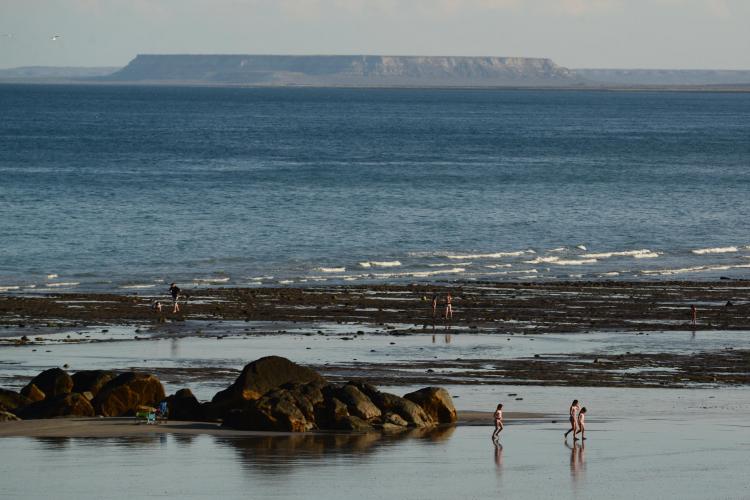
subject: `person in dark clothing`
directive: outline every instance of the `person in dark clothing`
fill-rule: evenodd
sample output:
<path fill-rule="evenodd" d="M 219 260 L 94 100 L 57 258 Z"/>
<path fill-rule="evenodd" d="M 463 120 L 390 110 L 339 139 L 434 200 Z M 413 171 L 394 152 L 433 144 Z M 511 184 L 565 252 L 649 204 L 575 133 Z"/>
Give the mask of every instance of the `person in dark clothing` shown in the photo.
<path fill-rule="evenodd" d="M 176 314 L 180 310 L 178 301 L 179 297 L 181 291 L 179 287 L 177 287 L 175 283 L 171 283 L 170 286 L 169 291 L 172 297 L 173 301 L 173 314 Z"/>

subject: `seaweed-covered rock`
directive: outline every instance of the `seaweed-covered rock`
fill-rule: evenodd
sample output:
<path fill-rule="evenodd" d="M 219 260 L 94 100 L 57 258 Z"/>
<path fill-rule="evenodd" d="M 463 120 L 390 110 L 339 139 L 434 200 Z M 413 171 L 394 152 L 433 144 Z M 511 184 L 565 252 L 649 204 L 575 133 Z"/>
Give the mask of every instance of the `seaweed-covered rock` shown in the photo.
<path fill-rule="evenodd" d="M 31 402 L 36 402 L 44 400 L 46 397 L 45 393 L 38 388 L 36 384 L 30 383 L 22 389 L 23 395 Z"/>
<path fill-rule="evenodd" d="M 5 411 L 12 412 L 16 409 L 27 405 L 32 402 L 24 396 L 14 391 L 0 388 L 0 411 Z"/>
<path fill-rule="evenodd" d="M 154 406 L 166 398 L 163 386 L 157 377 L 150 374 L 138 372 L 126 372 L 114 378 L 101 389 L 93 401 L 93 406 L 97 413 L 106 416 L 124 416 L 134 414 L 138 406 Z"/>
<path fill-rule="evenodd" d="M 94 398 L 103 387 L 115 377 L 114 373 L 110 371 L 100 370 L 85 370 L 83 371 L 79 371 L 72 375 L 73 385 L 72 392 L 83 393 L 88 391 Z"/>
<path fill-rule="evenodd" d="M 382 412 L 371 400 L 369 397 L 353 385 L 347 384 L 336 392 L 336 397 L 347 405 L 349 414 L 360 418 L 364 420 L 370 420 L 381 416 Z"/>
<path fill-rule="evenodd" d="M 408 426 L 413 427 L 427 427 L 435 425 L 435 421 L 417 404 L 407 399 L 388 393 L 380 392 L 373 395 L 374 401 L 381 409 L 382 411 L 396 414 L 406 421 Z"/>
<path fill-rule="evenodd" d="M 0 410 L 0 422 L 16 421 L 21 420 L 21 419 L 11 412 Z"/>
<path fill-rule="evenodd" d="M 94 416 L 94 409 L 89 401 L 83 395 L 76 393 L 55 396 L 30 404 L 18 411 L 17 415 L 23 419 L 41 419 L 70 416 L 90 417 Z"/>
<path fill-rule="evenodd" d="M 425 412 L 430 417 L 436 422 L 441 423 L 453 423 L 457 421 L 457 412 L 453 404 L 452 399 L 447 390 L 439 387 L 427 387 L 405 395 L 404 398 L 409 400 L 419 405 Z"/>
<path fill-rule="evenodd" d="M 73 389 L 73 378 L 66 372 L 59 368 L 52 368 L 42 372 L 31 380 L 29 384 L 21 390 L 21 394 L 25 395 L 31 390 L 29 386 L 34 385 L 48 398 L 71 393 Z"/>

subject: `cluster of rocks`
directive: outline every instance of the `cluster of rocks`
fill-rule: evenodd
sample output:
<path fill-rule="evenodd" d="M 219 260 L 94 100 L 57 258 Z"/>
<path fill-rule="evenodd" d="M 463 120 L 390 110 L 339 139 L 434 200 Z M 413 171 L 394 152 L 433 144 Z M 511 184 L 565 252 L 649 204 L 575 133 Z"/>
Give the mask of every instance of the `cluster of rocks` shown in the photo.
<path fill-rule="evenodd" d="M 341 385 L 332 384 L 316 372 L 278 356 L 269 356 L 247 364 L 232 385 L 216 394 L 210 402 L 200 403 L 189 389 L 182 389 L 167 398 L 160 381 L 153 375 L 130 371 L 119 375 L 105 371 L 82 371 L 71 375 L 58 368 L 43 371 L 18 393 L 0 388 L 0 420 L 50 418 L 65 416 L 132 416 L 139 406 L 154 406 L 163 400 L 167 401 L 170 420 L 221 421 L 223 426 L 243 430 L 302 432 L 311 430 L 394 431 L 453 423 L 458 419 L 450 394 L 443 388 L 429 387 L 407 394 L 403 397 L 380 391 L 367 383 L 351 382 Z"/>
<path fill-rule="evenodd" d="M 0 388 L 0 409 L 3 413 L 0 420 L 25 419 L 38 419 L 71 416 L 121 416 L 131 414 L 141 405 L 154 405 L 165 398 L 164 388 L 158 378 L 150 374 L 137 372 L 116 373 L 98 370 L 80 371 L 72 375 L 59 368 L 53 368 L 44 371 L 35 377 L 18 393 Z"/>

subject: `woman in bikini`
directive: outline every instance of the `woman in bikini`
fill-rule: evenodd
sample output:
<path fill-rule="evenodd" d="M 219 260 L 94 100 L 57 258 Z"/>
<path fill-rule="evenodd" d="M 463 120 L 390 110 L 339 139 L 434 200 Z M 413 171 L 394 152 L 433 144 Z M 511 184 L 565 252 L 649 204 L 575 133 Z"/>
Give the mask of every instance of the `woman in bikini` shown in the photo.
<path fill-rule="evenodd" d="M 492 435 L 492 440 L 494 441 L 498 438 L 500 433 L 504 429 L 503 422 L 503 414 L 502 410 L 503 406 L 502 404 L 498 404 L 495 413 L 494 411 L 495 429 Z"/>
<path fill-rule="evenodd" d="M 452 297 L 450 293 L 446 294 L 445 302 L 445 306 L 444 319 L 447 320 L 452 320 Z"/>
<path fill-rule="evenodd" d="M 577 399 L 572 401 L 569 411 L 569 420 L 572 427 L 567 431 L 566 431 L 564 435 L 567 440 L 568 433 L 573 432 L 574 435 L 574 439 L 578 439 L 575 437 L 577 429 L 577 423 L 578 413 L 580 409 L 579 403 Z"/>

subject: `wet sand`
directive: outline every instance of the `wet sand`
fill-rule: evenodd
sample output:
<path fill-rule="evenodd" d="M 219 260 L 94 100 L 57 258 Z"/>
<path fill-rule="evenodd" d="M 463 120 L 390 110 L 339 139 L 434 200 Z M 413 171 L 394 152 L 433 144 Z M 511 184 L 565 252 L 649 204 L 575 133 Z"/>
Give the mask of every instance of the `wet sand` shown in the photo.
<path fill-rule="evenodd" d="M 222 428 L 219 423 L 180 421 L 172 421 L 156 424 L 135 423 L 134 418 L 123 417 L 121 418 L 63 418 L 17 421 L 0 423 L 0 438 L 9 437 L 45 437 L 78 438 L 82 437 L 101 438 L 135 436 L 159 434 L 205 435 L 232 437 L 279 437 L 296 435 L 293 433 L 244 431 Z M 467 411 L 459 413 L 458 426 L 470 425 L 475 426 L 492 426 L 492 412 Z M 508 422 L 549 420 L 549 417 L 541 413 L 521 412 L 507 412 L 504 417 Z M 408 429 L 403 432 L 420 434 L 431 431 L 429 429 Z M 331 434 L 331 432 L 313 432 L 310 434 Z"/>

